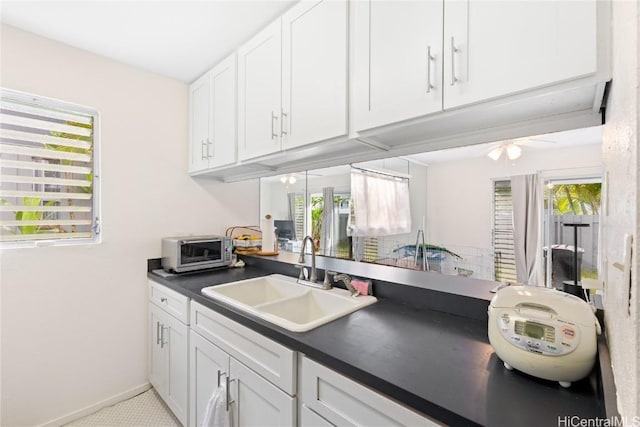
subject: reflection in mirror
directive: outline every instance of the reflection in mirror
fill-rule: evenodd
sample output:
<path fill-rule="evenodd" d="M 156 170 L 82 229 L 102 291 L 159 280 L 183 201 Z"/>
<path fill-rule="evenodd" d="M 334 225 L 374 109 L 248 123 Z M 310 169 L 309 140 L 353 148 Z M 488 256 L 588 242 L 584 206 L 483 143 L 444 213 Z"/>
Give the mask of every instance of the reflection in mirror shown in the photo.
<path fill-rule="evenodd" d="M 599 187 L 596 196 L 580 187 L 565 184 L 601 183 L 601 127 L 572 131 L 444 150 L 261 179 L 261 216 L 271 213 L 277 221 L 280 250 L 299 251 L 302 237 L 312 235 L 319 254 L 328 256 L 490 280 L 516 280 L 528 283 L 562 285 L 554 258 L 561 250 L 572 251 L 574 243 L 563 223 L 588 221 L 593 226 L 581 227 L 577 252 L 584 251 L 581 241 L 590 248 L 584 258 L 588 264 L 581 270 L 590 277 L 597 276 L 598 255 L 597 246 Z M 368 181 L 365 194 L 366 210 L 356 208 L 359 191 L 363 191 L 352 178 L 360 176 L 386 178 L 386 187 L 376 187 Z M 408 206 L 404 202 L 402 186 L 391 196 L 387 191 L 391 181 L 408 184 Z M 537 197 L 526 214 L 520 214 L 519 200 L 529 200 L 533 195 Z M 524 193 L 520 180 L 533 180 L 531 193 Z M 522 241 L 538 242 L 526 252 L 518 249 Z M 557 185 L 554 201 L 542 189 Z M 381 219 L 389 227 L 371 226 Z M 576 275 L 567 269 L 564 274 L 570 278 Z M 545 256 L 550 245 L 553 249 L 549 257 Z M 553 206 L 554 211 L 545 210 L 545 206 Z M 368 231 L 360 234 L 363 224 Z M 522 227 L 521 223 L 538 225 Z"/>
<path fill-rule="evenodd" d="M 260 182 L 260 218 L 264 218 L 267 214 L 273 216 L 277 234 L 279 250 L 292 251 L 299 251 L 301 242 L 306 234 L 306 215 L 307 195 L 306 172 L 301 172 L 262 178 Z"/>

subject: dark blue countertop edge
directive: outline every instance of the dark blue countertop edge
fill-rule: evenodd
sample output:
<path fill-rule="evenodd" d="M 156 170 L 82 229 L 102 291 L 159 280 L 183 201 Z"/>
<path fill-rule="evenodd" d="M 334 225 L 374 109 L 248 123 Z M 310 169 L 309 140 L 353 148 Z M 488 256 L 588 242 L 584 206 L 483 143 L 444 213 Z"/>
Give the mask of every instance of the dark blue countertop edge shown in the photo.
<path fill-rule="evenodd" d="M 205 280 L 207 286 L 275 273 L 292 276 L 292 265 L 258 257 L 244 257 L 248 268 L 222 270 L 206 273 L 197 273 L 165 278 L 151 272 L 160 267 L 158 258 L 148 262 L 148 277 L 226 316 L 292 349 L 303 353 L 311 358 L 388 396 L 432 418 L 449 425 L 484 425 L 436 404 L 401 387 L 341 359 L 326 351 L 321 350 L 301 339 L 299 334 L 292 333 L 255 317 L 246 314 L 201 295 L 200 291 Z M 488 304 L 487 300 L 401 285 L 394 283 L 374 280 L 374 287 L 377 297 L 385 302 L 386 307 L 397 304 L 416 310 L 432 310 L 485 322 Z M 599 341 L 599 364 L 588 379 L 590 383 L 597 385 L 597 415 L 609 418 L 618 414 L 615 405 L 615 390 L 605 341 L 602 337 Z"/>

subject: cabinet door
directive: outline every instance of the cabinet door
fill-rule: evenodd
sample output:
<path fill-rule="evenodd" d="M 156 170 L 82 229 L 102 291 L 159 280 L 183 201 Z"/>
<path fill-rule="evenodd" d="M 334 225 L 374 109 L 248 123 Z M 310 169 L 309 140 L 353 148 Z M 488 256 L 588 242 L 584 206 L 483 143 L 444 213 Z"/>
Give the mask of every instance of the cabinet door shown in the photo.
<path fill-rule="evenodd" d="M 158 392 L 164 397 L 164 350 L 161 346 L 160 341 L 164 316 L 162 310 L 157 307 L 153 304 L 149 304 L 149 334 L 150 338 L 149 345 L 149 381 Z"/>
<path fill-rule="evenodd" d="M 596 0 L 572 1 L 529 1 L 445 0 L 444 63 L 444 82 L 445 86 L 444 105 L 446 109 L 592 74 L 596 72 Z"/>
<path fill-rule="evenodd" d="M 312 410 L 307 406 L 303 404 L 302 406 L 301 404 L 300 424 L 301 427 L 334 427 L 335 425 L 323 418 Z"/>
<path fill-rule="evenodd" d="M 207 73 L 194 82 L 190 87 L 190 137 L 189 160 L 189 172 L 197 172 L 208 168 L 209 162 L 207 151 L 209 140 L 209 128 L 211 120 L 210 115 L 210 74 Z"/>
<path fill-rule="evenodd" d="M 164 335 L 161 335 L 162 342 L 161 344 L 165 352 L 165 393 L 164 400 L 183 425 L 187 425 L 188 405 L 188 336 L 189 328 L 185 325 L 170 315 L 164 314 Z"/>
<path fill-rule="evenodd" d="M 439 1 L 380 1 L 371 0 L 353 2 L 354 54 L 355 116 L 355 130 L 363 130 L 436 112 L 442 110 L 442 88 L 441 77 L 442 55 L 443 3 Z"/>
<path fill-rule="evenodd" d="M 231 377 L 234 381 L 230 384 L 234 398 L 234 427 L 257 426 L 269 427 L 293 426 L 296 422 L 295 410 L 296 400 L 279 389 L 232 357 L 230 361 Z"/>
<path fill-rule="evenodd" d="M 334 371 L 304 357 L 301 364 L 302 388 L 302 402 L 323 418 L 336 425 L 343 426 L 438 426 L 439 424 L 410 410 L 386 397 Z"/>
<path fill-rule="evenodd" d="M 344 135 L 347 133 L 347 90 L 348 68 L 347 64 L 348 20 L 347 2 L 342 0 L 313 0 L 300 2 L 282 16 L 283 76 L 283 102 L 281 122 L 283 148 L 291 148 Z"/>
<path fill-rule="evenodd" d="M 211 97 L 211 108 L 212 116 L 210 145 L 208 153 L 210 157 L 209 167 L 216 167 L 234 163 L 236 159 L 237 146 L 236 133 L 236 57 L 234 53 L 215 67 L 210 71 Z"/>
<path fill-rule="evenodd" d="M 195 332 L 191 331 L 190 336 L 190 387 L 190 399 L 189 403 L 190 409 L 189 425 L 194 426 L 201 426 L 207 405 L 210 399 L 217 388 L 218 371 L 225 374 L 229 372 L 229 356 L 218 347 L 208 341 Z M 221 380 L 226 379 L 222 375 Z"/>
<path fill-rule="evenodd" d="M 281 20 L 280 18 L 238 49 L 238 156 L 240 160 L 244 160 L 276 152 L 281 149 L 279 118 L 281 114 Z"/>

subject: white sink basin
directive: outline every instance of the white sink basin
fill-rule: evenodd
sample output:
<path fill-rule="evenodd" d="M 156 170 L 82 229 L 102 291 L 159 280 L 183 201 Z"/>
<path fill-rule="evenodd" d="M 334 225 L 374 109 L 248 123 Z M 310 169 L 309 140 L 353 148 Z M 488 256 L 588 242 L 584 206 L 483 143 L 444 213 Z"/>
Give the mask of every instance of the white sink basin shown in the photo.
<path fill-rule="evenodd" d="M 296 283 L 296 279 L 286 276 L 274 274 L 268 276 L 209 287 L 202 289 L 203 294 L 209 297 L 226 303 L 291 331 L 296 332 L 305 332 L 376 302 L 376 297 L 366 296 L 351 297 L 347 290 L 335 288 L 328 290 L 317 289 Z"/>

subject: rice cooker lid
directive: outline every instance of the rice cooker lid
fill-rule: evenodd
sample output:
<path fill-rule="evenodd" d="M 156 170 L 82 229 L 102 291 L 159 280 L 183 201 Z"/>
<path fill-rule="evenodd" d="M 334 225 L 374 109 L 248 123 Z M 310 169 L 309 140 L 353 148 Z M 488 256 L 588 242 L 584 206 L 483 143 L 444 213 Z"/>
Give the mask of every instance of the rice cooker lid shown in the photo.
<path fill-rule="evenodd" d="M 508 309 L 513 309 L 530 306 L 542 306 L 550 308 L 562 319 L 587 326 L 593 326 L 595 318 L 591 306 L 581 299 L 568 293 L 549 288 L 530 286 L 508 286 L 498 291 L 494 296 L 489 307 L 490 310 L 503 308 Z"/>

